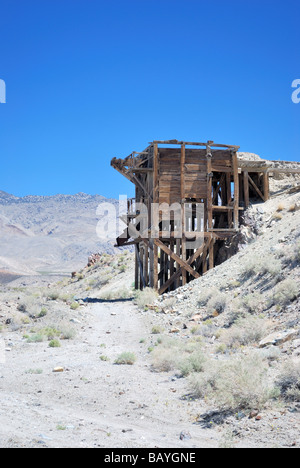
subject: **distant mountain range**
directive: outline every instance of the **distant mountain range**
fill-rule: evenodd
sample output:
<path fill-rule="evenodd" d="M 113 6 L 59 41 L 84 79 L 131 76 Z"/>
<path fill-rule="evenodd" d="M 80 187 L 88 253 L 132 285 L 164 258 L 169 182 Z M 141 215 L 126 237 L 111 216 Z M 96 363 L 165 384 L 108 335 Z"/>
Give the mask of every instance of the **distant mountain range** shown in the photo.
<path fill-rule="evenodd" d="M 85 265 L 88 257 L 91 253 L 102 252 L 114 253 L 115 249 L 112 235 L 110 240 L 97 238 L 96 229 L 99 218 L 96 213 L 97 207 L 104 202 L 109 202 L 117 205 L 117 201 L 98 195 L 91 195 L 80 193 L 73 195 L 33 196 L 19 197 L 0 191 L 0 271 L 28 275 L 42 272 L 57 273 L 75 271 Z M 114 230 L 115 222 L 112 218 L 108 228 Z"/>

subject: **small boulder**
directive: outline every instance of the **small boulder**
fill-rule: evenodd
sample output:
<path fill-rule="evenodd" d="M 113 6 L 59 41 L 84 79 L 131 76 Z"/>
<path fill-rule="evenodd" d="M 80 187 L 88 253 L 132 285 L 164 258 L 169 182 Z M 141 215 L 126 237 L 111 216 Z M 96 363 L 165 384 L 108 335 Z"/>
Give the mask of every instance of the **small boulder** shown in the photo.
<path fill-rule="evenodd" d="M 265 338 L 259 343 L 259 347 L 262 348 L 273 345 L 275 346 L 279 346 L 287 342 L 292 340 L 298 336 L 298 330 L 292 329 L 288 330 L 286 330 L 282 332 L 276 332 L 269 335 Z"/>

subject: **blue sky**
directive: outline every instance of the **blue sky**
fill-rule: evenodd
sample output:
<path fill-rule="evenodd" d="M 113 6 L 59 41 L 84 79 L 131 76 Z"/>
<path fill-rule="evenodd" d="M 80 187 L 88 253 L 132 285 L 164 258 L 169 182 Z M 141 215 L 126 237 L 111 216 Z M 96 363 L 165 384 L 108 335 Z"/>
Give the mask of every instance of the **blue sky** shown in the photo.
<path fill-rule="evenodd" d="M 268 159 L 300 160 L 300 106 L 291 101 L 293 79 L 300 79 L 300 0 L 273 1 L 269 0 L 109 0 L 0 0 L 0 79 L 6 80 L 7 104 L 0 104 L 0 189 L 21 196 L 32 194 L 46 195 L 83 192 L 115 197 L 121 194 L 133 195 L 133 186 L 109 166 L 112 157 L 126 157 L 132 150 L 141 151 L 154 139 L 175 139 L 193 141 L 213 140 L 218 143 L 240 145 L 243 151 L 255 152 Z"/>

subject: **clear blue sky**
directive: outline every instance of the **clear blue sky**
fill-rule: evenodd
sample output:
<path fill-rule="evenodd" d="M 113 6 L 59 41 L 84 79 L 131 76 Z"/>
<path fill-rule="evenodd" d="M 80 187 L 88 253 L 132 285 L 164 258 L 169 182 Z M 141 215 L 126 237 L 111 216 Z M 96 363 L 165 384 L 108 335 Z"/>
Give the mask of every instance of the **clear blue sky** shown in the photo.
<path fill-rule="evenodd" d="M 0 189 L 16 195 L 70 193 L 84 192 L 112 197 L 133 192 L 130 183 L 110 167 L 111 157 L 124 157 L 134 150 L 142 150 L 154 139 L 179 139 L 192 141 L 213 140 L 218 143 L 240 145 L 243 151 L 255 152 L 269 159 L 300 160 L 300 105 L 292 104 L 292 81 L 300 78 L 300 0 L 116 0 L 0 0 L 0 79 L 5 80 L 7 88 L 7 104 L 0 104 Z"/>

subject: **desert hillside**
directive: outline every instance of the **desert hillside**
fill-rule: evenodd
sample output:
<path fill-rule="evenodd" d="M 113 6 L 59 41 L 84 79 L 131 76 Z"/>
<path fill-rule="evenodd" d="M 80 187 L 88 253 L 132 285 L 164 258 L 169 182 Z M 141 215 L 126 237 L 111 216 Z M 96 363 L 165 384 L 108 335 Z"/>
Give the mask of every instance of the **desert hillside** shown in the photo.
<path fill-rule="evenodd" d="M 97 252 L 114 252 L 113 241 L 99 239 L 96 234 L 96 228 L 99 218 L 96 213 L 98 206 L 106 201 L 117 205 L 116 200 L 110 200 L 98 195 L 92 196 L 81 193 L 76 195 L 59 195 L 48 197 L 30 196 L 19 198 L 4 192 L 0 192 L 0 275 L 5 278 L 5 273 L 11 273 L 19 275 L 35 275 L 41 273 L 68 273 L 79 268 L 90 254 Z M 113 228 L 116 223 L 112 223 Z"/>

